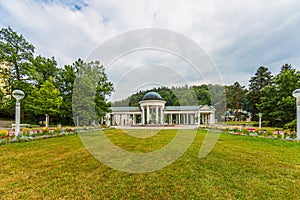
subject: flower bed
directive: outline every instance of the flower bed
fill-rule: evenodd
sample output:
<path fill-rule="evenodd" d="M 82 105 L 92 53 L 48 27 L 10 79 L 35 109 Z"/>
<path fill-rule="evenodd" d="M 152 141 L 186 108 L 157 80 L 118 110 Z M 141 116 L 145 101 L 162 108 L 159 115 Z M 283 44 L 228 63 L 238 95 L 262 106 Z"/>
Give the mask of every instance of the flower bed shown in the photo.
<path fill-rule="evenodd" d="M 58 137 L 77 133 L 77 129 L 70 127 L 63 128 L 59 126 L 51 130 L 49 127 L 39 128 L 24 128 L 21 130 L 21 134 L 17 136 L 16 135 L 14 131 L 0 130 L 0 144 L 3 144 L 15 142 L 25 142 L 38 139 L 43 139 L 55 137 Z"/>
<path fill-rule="evenodd" d="M 23 128 L 20 135 L 16 136 L 14 131 L 0 130 L 0 145 L 3 144 L 15 142 L 25 142 L 38 139 L 43 139 L 57 137 L 76 134 L 80 132 L 85 132 L 99 130 L 104 128 L 108 128 L 110 127 L 102 126 L 92 126 L 74 127 L 68 126 L 64 127 L 58 126 L 54 128 L 45 127 L 41 128 Z"/>
<path fill-rule="evenodd" d="M 296 138 L 296 132 L 294 131 L 281 129 L 279 128 L 261 128 L 261 129 L 253 127 L 232 126 L 213 127 L 205 126 L 204 126 L 200 126 L 200 128 L 211 128 L 219 130 L 225 133 L 239 135 L 255 136 L 259 137 L 274 138 L 284 139 L 288 140 L 292 140 Z"/>

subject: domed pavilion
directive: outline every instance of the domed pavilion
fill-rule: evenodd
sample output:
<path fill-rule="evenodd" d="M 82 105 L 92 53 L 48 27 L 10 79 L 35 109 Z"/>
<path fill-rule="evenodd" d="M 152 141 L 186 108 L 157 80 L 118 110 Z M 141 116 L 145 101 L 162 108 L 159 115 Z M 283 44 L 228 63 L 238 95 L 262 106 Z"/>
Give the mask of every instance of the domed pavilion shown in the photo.
<path fill-rule="evenodd" d="M 211 124 L 215 124 L 215 108 L 211 106 L 206 105 L 192 106 L 165 106 L 166 103 L 161 96 L 161 95 L 156 92 L 147 92 L 144 96 L 140 102 L 139 101 L 139 106 L 133 107 L 134 106 L 124 107 L 111 107 L 111 112 L 107 114 L 106 118 L 107 118 L 108 125 L 114 126 L 135 125 L 152 125 L 159 126 L 168 124 L 189 125 Z"/>

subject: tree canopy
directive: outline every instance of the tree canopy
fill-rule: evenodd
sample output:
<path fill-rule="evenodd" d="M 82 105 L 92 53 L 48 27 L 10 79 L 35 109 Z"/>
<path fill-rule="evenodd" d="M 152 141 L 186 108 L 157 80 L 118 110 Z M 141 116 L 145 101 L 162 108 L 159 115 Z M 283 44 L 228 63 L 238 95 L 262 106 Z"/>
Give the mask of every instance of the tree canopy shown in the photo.
<path fill-rule="evenodd" d="M 27 97 L 26 102 L 26 110 L 30 111 L 37 115 L 43 115 L 43 113 L 46 117 L 46 127 L 48 127 L 49 123 L 49 116 L 51 115 L 58 114 L 60 111 L 60 107 L 62 103 L 62 98 L 58 89 L 54 86 L 53 79 L 52 77 L 48 77 L 50 78 L 44 82 L 39 89 L 36 85 L 32 91 Z"/>
<path fill-rule="evenodd" d="M 272 80 L 273 77 L 271 73 L 268 69 L 268 68 L 264 66 L 260 66 L 257 70 L 254 76 L 252 77 L 251 78 L 249 82 L 249 91 L 247 95 L 247 98 L 249 102 L 249 110 L 252 115 L 252 119 L 254 120 L 258 120 L 258 115 L 259 111 L 256 105 L 260 103 L 260 98 L 262 94 L 261 95 L 261 90 L 265 87 L 272 84 L 273 78 Z"/>
<path fill-rule="evenodd" d="M 295 99 L 292 95 L 292 93 L 295 89 L 300 88 L 300 72 L 293 68 L 291 65 L 286 64 L 281 67 L 281 72 L 272 79 L 271 83 L 263 87 L 260 91 L 260 97 L 259 101 L 256 105 L 258 109 L 258 111 L 262 113 L 265 119 L 269 125 L 274 126 L 279 126 L 281 127 L 288 123 L 293 121 L 296 117 L 296 108 Z"/>
<path fill-rule="evenodd" d="M 0 29 L 0 64 L 4 63 L 8 68 L 1 68 L 0 75 L 1 81 L 6 83 L 1 90 L 0 96 L 1 100 L 0 113 L 0 118 L 14 118 L 15 99 L 11 98 L 11 92 L 15 89 L 20 89 L 24 91 L 26 95 L 21 104 L 23 110 L 25 110 L 25 117 L 23 120 L 35 123 L 44 119 L 44 115 L 53 117 L 51 123 L 73 124 L 72 105 L 73 87 L 80 68 L 84 68 L 84 66 L 93 66 L 93 69 L 100 71 L 95 89 L 96 97 L 94 106 L 97 111 L 97 117 L 100 118 L 107 111 L 110 105 L 107 101 L 107 95 L 110 95 L 113 88 L 112 83 L 108 81 L 104 68 L 99 61 L 96 61 L 86 64 L 80 58 L 71 65 L 58 66 L 54 57 L 48 58 L 41 55 L 34 56 L 35 47 L 22 36 L 9 27 Z M 6 95 L 10 96 L 9 98 L 5 98 Z"/>
<path fill-rule="evenodd" d="M 51 123 L 74 124 L 74 116 L 82 117 L 81 123 L 90 123 L 96 119 L 102 121 L 104 116 L 109 110 L 111 104 L 107 98 L 113 91 L 113 84 L 109 81 L 104 68 L 99 61 L 95 61 L 87 63 L 80 59 L 69 65 L 59 66 L 54 57 L 48 58 L 41 55 L 34 56 L 35 47 L 22 35 L 8 27 L 0 29 L 0 61 L 1 65 L 0 76 L 1 89 L 0 94 L 0 118 L 14 118 L 15 99 L 11 97 L 11 92 L 15 89 L 22 89 L 27 96 L 22 100 L 22 109 L 26 111 L 24 119 L 34 123 L 43 119 L 45 114 L 53 116 Z M 212 105 L 217 109 L 216 117 L 220 120 L 245 120 L 249 115 L 254 122 L 258 120 L 258 113 L 262 113 L 265 124 L 272 126 L 283 126 L 287 124 L 295 124 L 295 116 L 296 104 L 291 92 L 300 87 L 300 72 L 290 64 L 283 64 L 278 74 L 273 75 L 266 66 L 260 66 L 250 80 L 247 88 L 236 81 L 231 85 L 223 86 L 219 85 L 203 84 L 189 86 L 152 88 L 144 91 L 139 91 L 125 99 L 113 102 L 113 106 L 139 106 L 139 102 L 147 92 L 152 91 L 160 93 L 167 106 L 192 105 Z M 5 63 L 8 67 L 2 67 Z M 73 102 L 77 102 L 75 108 Z M 231 118 L 227 118 L 230 114 Z"/>

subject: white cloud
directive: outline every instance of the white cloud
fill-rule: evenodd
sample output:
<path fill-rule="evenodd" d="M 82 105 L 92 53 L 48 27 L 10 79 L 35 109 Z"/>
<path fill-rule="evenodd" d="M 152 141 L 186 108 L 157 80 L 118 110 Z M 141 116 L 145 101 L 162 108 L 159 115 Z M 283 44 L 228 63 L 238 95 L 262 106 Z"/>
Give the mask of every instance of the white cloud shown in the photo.
<path fill-rule="evenodd" d="M 41 54 L 48 57 L 53 56 L 58 60 L 60 65 L 70 64 L 79 58 L 85 59 L 98 45 L 117 34 L 134 29 L 149 27 L 157 27 L 176 31 L 185 35 L 198 43 L 208 54 L 218 66 L 226 84 L 230 84 L 237 80 L 246 86 L 249 79 L 260 65 L 274 66 L 273 62 L 281 64 L 292 58 L 294 66 L 299 67 L 300 47 L 300 41 L 298 37 L 300 33 L 300 15 L 298 11 L 300 7 L 300 2 L 295 0 L 262 1 L 258 0 L 250 1 L 235 0 L 221 1 L 160 1 L 156 0 L 150 1 L 135 0 L 127 1 L 95 0 L 85 1 L 75 0 L 70 3 L 63 1 L 9 0 L 11 1 L 0 0 L 0 26 L 4 27 L 9 26 L 21 33 L 36 47 L 36 54 Z"/>

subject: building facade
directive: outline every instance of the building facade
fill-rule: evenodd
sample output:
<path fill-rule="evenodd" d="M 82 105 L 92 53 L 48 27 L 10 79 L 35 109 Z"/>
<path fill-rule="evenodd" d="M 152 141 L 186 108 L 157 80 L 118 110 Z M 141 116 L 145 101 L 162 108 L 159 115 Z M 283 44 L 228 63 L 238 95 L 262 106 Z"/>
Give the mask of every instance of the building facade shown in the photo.
<path fill-rule="evenodd" d="M 0 61 L 0 89 L 2 93 L 6 96 L 11 93 L 10 92 L 9 84 L 8 80 L 10 76 L 10 70 L 8 62 L 2 61 Z"/>
<path fill-rule="evenodd" d="M 194 106 L 165 106 L 165 102 L 159 94 L 155 92 L 148 92 L 139 103 L 139 107 L 111 107 L 111 112 L 106 115 L 108 125 L 115 126 L 138 125 L 164 125 L 168 124 L 187 125 L 214 124 L 215 122 L 215 108 L 211 106 L 206 105 Z"/>

